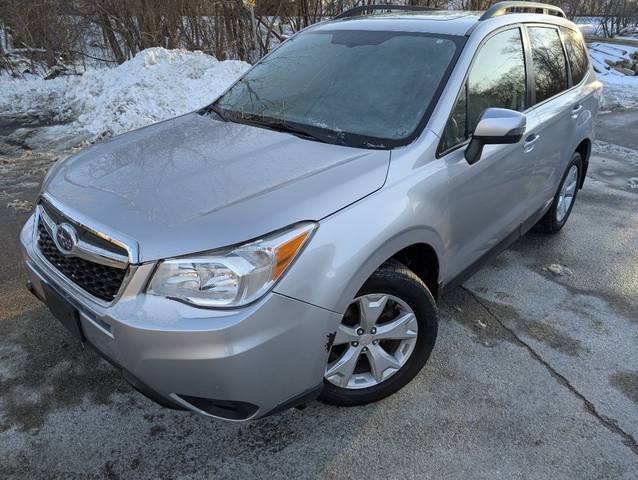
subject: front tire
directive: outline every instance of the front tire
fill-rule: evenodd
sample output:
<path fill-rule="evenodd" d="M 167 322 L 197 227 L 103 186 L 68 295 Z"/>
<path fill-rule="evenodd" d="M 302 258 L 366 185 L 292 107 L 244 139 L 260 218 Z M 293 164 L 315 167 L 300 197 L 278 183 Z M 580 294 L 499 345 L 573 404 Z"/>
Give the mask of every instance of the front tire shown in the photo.
<path fill-rule="evenodd" d="M 378 269 L 364 284 L 347 310 L 337 331 L 330 352 L 320 400 L 334 405 L 347 406 L 361 405 L 380 400 L 398 391 L 416 376 L 428 360 L 436 340 L 438 324 L 438 313 L 435 302 L 426 285 L 410 270 L 398 261 L 390 260 Z"/>
<path fill-rule="evenodd" d="M 567 222 L 573 208 L 581 181 L 583 169 L 583 162 L 580 153 L 575 152 L 563 176 L 550 208 L 537 225 L 537 229 L 543 232 L 553 234 L 559 232 Z"/>

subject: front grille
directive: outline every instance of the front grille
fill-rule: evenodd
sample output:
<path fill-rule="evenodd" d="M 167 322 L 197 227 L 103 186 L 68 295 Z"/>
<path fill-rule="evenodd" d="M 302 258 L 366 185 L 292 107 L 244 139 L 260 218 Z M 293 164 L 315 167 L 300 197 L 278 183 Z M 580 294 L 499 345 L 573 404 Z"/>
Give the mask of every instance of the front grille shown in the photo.
<path fill-rule="evenodd" d="M 113 300 L 119 291 L 125 276 L 126 270 L 103 265 L 72 256 L 65 256 L 58 250 L 53 240 L 40 219 L 38 225 L 38 247 L 45 258 L 66 277 L 80 287 L 95 297 L 109 302 Z"/>

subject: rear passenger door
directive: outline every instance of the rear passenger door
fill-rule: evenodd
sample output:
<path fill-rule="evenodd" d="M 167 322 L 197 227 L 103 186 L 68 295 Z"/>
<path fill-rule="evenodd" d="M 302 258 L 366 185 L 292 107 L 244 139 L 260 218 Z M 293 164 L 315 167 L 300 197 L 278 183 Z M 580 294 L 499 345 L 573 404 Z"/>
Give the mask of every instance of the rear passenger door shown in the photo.
<path fill-rule="evenodd" d="M 448 121 L 439 148 L 439 156 L 444 159 L 448 173 L 450 186 L 449 215 L 448 276 L 452 279 L 503 241 L 510 233 L 517 232 L 520 225 L 529 214 L 529 200 L 532 195 L 531 182 L 534 164 L 523 152 L 522 142 L 506 145 L 485 145 L 480 161 L 470 166 L 464 157 L 465 149 L 482 112 L 489 107 L 505 108 L 523 112 L 528 105 L 525 58 L 520 27 L 512 27 L 492 35 L 479 48 L 470 67 L 467 78 Z"/>
<path fill-rule="evenodd" d="M 572 137 L 573 141 L 571 149 L 567 152 L 570 157 L 576 146 L 585 138 L 594 139 L 593 131 L 594 123 L 599 107 L 599 89 L 598 82 L 590 62 L 583 36 L 580 31 L 565 27 L 560 28 L 567 56 L 570 75 L 570 90 L 566 93 L 568 102 L 571 106 L 570 117 L 573 130 Z"/>
<path fill-rule="evenodd" d="M 531 57 L 531 70 L 529 78 L 531 84 L 533 109 L 528 115 L 528 132 L 524 138 L 527 154 L 534 159 L 535 167 L 532 181 L 535 194 L 533 200 L 536 210 L 546 207 L 553 197 L 572 153 L 575 122 L 573 115 L 578 115 L 580 106 L 577 96 L 572 92 L 567 92 L 569 85 L 568 67 L 559 29 L 556 25 L 526 25 L 528 49 Z"/>

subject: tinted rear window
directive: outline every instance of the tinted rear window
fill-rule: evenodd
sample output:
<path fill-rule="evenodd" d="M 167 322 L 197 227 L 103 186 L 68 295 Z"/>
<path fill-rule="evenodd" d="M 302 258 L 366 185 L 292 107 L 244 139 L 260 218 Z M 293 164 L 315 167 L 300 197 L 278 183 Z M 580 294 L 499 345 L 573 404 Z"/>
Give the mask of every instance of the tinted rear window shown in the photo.
<path fill-rule="evenodd" d="M 582 37 L 580 33 L 567 28 L 561 28 L 572 74 L 572 81 L 574 85 L 580 83 L 586 75 L 589 67 L 589 61 Z"/>

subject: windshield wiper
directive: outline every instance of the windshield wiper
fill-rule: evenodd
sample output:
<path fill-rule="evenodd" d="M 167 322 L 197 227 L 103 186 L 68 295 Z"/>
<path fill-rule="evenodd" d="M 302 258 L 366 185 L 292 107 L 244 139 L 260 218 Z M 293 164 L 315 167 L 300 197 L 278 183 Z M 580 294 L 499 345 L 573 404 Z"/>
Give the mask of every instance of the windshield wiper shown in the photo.
<path fill-rule="evenodd" d="M 232 121 L 236 121 L 240 123 L 245 123 L 257 126 L 261 126 L 276 131 L 287 133 L 324 143 L 335 143 L 346 144 L 338 134 L 330 134 L 320 127 L 302 126 L 282 121 L 262 119 L 232 118 Z"/>
<path fill-rule="evenodd" d="M 211 111 L 221 118 L 221 120 L 225 122 L 229 121 L 223 112 L 223 110 L 214 103 L 213 103 L 206 108 L 206 110 L 210 112 Z"/>
<path fill-rule="evenodd" d="M 346 145 L 348 144 L 340 133 L 336 132 L 332 132 L 320 127 L 292 124 L 287 121 L 262 118 L 246 117 L 231 111 L 227 112 L 214 103 L 202 110 L 205 112 L 214 112 L 225 122 L 241 123 L 266 128 L 272 130 L 291 134 L 323 143 L 328 143 Z"/>
<path fill-rule="evenodd" d="M 317 135 L 317 133 L 311 133 L 309 128 L 305 128 L 291 125 L 285 122 L 264 122 L 265 125 L 270 128 L 277 131 L 289 133 L 300 136 L 309 138 L 318 141 L 325 143 L 327 142 L 327 140 Z"/>

